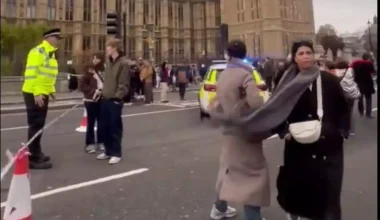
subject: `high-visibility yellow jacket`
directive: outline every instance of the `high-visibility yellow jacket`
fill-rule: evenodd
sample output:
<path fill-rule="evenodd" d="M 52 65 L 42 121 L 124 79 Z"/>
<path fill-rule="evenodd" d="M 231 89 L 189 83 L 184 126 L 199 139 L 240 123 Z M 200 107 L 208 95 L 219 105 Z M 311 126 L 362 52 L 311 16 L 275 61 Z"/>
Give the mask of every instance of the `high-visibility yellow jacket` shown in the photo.
<path fill-rule="evenodd" d="M 58 62 L 55 56 L 56 47 L 54 47 L 48 42 L 44 40 L 41 44 L 30 50 L 29 54 L 28 54 L 26 66 L 24 74 L 24 83 L 22 88 L 22 92 L 31 93 L 35 96 L 40 95 L 48 95 L 55 92 L 55 86 L 56 80 L 58 73 Z"/>

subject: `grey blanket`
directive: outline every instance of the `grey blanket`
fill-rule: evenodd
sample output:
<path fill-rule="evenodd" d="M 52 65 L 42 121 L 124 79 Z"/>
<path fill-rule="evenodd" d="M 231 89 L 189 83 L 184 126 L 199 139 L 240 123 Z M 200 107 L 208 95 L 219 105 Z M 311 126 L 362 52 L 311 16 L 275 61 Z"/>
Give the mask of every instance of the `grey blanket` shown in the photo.
<path fill-rule="evenodd" d="M 261 136 L 265 135 L 269 136 L 271 135 L 270 131 L 277 127 L 286 120 L 301 96 L 312 83 L 316 80 L 320 73 L 318 66 L 314 66 L 310 69 L 306 71 L 300 71 L 297 75 L 297 70 L 295 65 L 291 65 L 286 71 L 275 89 L 269 99 L 261 108 L 252 110 L 249 114 L 246 114 L 239 118 L 232 119 L 224 117 L 222 109 L 220 105 L 215 111 L 211 112 L 211 116 L 220 122 L 218 123 L 223 126 L 226 134 L 231 134 L 235 132 L 243 132 L 245 135 L 252 136 L 256 135 Z M 238 62 L 234 62 L 234 65 L 241 65 L 241 68 L 248 69 L 245 65 Z"/>

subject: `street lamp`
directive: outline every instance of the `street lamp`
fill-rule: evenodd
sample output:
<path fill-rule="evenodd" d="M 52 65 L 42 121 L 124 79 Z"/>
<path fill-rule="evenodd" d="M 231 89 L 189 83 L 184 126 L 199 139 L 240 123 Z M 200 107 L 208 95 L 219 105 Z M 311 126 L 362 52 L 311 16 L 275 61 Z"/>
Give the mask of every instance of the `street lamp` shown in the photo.
<path fill-rule="evenodd" d="M 368 19 L 368 24 L 367 22 L 368 26 L 368 37 L 370 49 L 371 52 L 373 52 L 372 35 L 371 37 L 371 23 Z"/>

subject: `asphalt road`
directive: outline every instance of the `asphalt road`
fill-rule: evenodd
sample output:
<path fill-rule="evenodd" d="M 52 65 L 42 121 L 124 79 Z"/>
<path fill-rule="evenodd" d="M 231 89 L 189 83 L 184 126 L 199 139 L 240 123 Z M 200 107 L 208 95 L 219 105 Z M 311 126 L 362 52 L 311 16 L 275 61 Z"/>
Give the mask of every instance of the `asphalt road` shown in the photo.
<path fill-rule="evenodd" d="M 124 118 L 123 159 L 119 164 L 111 166 L 103 161 L 97 161 L 94 155 L 88 155 L 83 152 L 84 134 L 75 131 L 81 117 L 82 110 L 75 110 L 44 133 L 43 146 L 46 154 L 52 156 L 55 169 L 42 171 L 31 171 L 32 194 L 40 194 L 33 201 L 33 218 L 40 220 L 72 220 L 76 219 L 91 220 L 144 220 L 176 220 L 187 219 L 196 220 L 209 219 L 209 212 L 215 197 L 214 187 L 216 178 L 221 140 L 219 130 L 212 129 L 207 122 L 200 122 L 198 107 L 161 106 L 148 106 L 124 107 Z M 360 118 L 356 112 L 356 135 L 345 143 L 345 170 L 343 196 L 342 197 L 344 220 L 377 219 L 377 119 Z M 285 219 L 283 211 L 277 206 L 275 183 L 278 167 L 282 162 L 283 142 L 276 137 L 265 142 L 265 153 L 269 164 L 272 186 L 272 206 L 263 210 L 264 216 L 267 220 L 276 220 Z M 25 122 L 25 114 L 1 116 L 1 164 L 5 164 L 4 151 L 9 148 L 14 153 L 26 137 Z M 1 201 L 5 201 L 11 175 L 8 175 L 2 184 Z M 125 172 L 141 168 L 148 168 L 146 172 L 128 176 Z M 48 196 L 45 192 L 63 187 L 62 192 Z M 66 187 L 85 182 L 85 187 L 72 190 Z M 57 111 L 49 113 L 49 118 L 56 116 L 61 112 Z M 243 220 L 241 206 L 239 216 L 234 219 Z M 116 174 L 126 175 L 126 177 L 112 176 Z M 108 179 L 96 180 L 107 176 Z M 13 127 L 21 128 L 9 129 Z"/>

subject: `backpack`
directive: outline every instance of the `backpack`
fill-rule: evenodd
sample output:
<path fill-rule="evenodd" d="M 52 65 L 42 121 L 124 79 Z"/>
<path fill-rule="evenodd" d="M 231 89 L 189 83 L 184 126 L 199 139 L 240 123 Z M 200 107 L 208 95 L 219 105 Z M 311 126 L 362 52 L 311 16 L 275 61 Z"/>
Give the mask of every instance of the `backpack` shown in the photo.
<path fill-rule="evenodd" d="M 339 77 L 340 83 L 341 86 L 344 92 L 345 97 L 348 99 L 356 99 L 360 97 L 361 95 L 360 91 L 358 87 L 358 86 L 354 80 L 353 71 L 352 69 L 346 69 L 346 70 L 343 74 L 343 76 Z M 347 75 L 348 74 L 350 75 Z"/>

